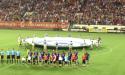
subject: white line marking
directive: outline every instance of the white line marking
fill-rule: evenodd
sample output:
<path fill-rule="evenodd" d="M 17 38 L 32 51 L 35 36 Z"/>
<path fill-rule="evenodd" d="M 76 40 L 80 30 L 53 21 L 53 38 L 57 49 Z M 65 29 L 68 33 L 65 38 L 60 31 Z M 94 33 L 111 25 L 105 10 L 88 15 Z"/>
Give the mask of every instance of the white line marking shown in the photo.
<path fill-rule="evenodd" d="M 111 48 L 109 48 L 109 50 L 105 52 L 99 53 L 98 53 L 94 56 L 98 56 L 107 54 L 112 52 L 114 50 Z M 105 48 L 104 50 L 106 50 Z"/>

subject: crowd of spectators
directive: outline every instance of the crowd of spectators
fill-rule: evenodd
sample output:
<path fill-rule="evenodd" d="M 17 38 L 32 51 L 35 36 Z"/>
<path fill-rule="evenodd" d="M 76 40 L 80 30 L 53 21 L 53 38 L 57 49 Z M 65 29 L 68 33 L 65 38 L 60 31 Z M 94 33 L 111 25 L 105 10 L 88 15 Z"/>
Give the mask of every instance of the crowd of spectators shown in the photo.
<path fill-rule="evenodd" d="M 125 25 L 125 0 L 0 0 L 0 21 L 25 21 L 42 22 L 72 22 L 78 24 L 85 24 L 89 25 L 91 24 L 96 25 L 94 24 L 103 25 Z"/>

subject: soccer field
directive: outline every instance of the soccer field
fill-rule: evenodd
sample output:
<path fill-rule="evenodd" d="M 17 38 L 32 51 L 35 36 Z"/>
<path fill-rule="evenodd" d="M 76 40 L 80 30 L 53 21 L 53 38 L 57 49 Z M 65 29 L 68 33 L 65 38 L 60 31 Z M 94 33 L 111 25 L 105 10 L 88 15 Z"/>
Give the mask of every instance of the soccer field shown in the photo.
<path fill-rule="evenodd" d="M 62 67 L 45 65 L 36 65 L 18 64 L 5 64 L 7 63 L 1 64 L 0 62 L 0 75 L 125 75 L 125 58 L 124 60 L 125 54 L 125 34 L 104 33 L 92 33 L 76 32 L 72 32 L 54 31 L 49 31 L 31 30 L 7 30 L 1 29 L 0 32 L 0 49 L 4 49 L 6 50 L 11 49 L 13 48 L 18 49 L 17 43 L 17 39 L 19 35 L 23 36 L 24 37 L 29 36 L 33 36 L 33 34 L 40 37 L 44 37 L 45 34 L 48 34 L 48 36 L 54 36 L 58 35 L 62 36 L 66 36 L 70 34 L 72 35 L 72 37 L 84 38 L 93 37 L 95 38 L 99 36 L 102 38 L 102 47 L 97 49 L 96 47 L 93 51 L 89 50 L 90 56 L 90 63 L 85 67 L 78 65 L 80 66 L 66 66 Z M 25 55 L 26 51 L 21 49 L 22 55 Z M 82 52 L 80 49 L 79 53 L 79 57 L 81 57 Z M 81 64 L 81 59 L 79 59 L 79 60 Z"/>

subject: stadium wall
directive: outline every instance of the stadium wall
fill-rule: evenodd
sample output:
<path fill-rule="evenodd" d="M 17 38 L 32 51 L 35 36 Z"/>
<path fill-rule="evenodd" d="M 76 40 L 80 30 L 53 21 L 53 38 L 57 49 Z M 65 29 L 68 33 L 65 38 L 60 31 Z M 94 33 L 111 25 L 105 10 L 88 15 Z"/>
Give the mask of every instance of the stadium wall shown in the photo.
<path fill-rule="evenodd" d="M 125 26 L 109 25 L 86 25 L 74 24 L 71 30 L 72 31 L 80 31 L 93 32 L 125 32 Z"/>
<path fill-rule="evenodd" d="M 69 23 L 65 22 L 30 22 L 32 21 L 27 22 L 13 21 L 8 21 L 10 22 L 6 21 L 0 21 L 0 28 L 4 28 L 17 29 L 22 29 L 26 28 L 35 29 L 65 29 L 63 28 L 67 29 L 69 27 Z"/>

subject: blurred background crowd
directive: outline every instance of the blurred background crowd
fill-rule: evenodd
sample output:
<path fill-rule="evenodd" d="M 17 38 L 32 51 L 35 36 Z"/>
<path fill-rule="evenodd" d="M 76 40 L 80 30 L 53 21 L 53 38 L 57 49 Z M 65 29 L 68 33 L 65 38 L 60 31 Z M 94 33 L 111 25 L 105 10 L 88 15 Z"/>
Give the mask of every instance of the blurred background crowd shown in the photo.
<path fill-rule="evenodd" d="M 84 24 L 91 25 L 89 24 L 96 25 L 125 25 L 125 0 L 0 0 L 0 21 L 25 21 L 42 22 L 69 22 L 71 21 L 76 24 Z"/>

